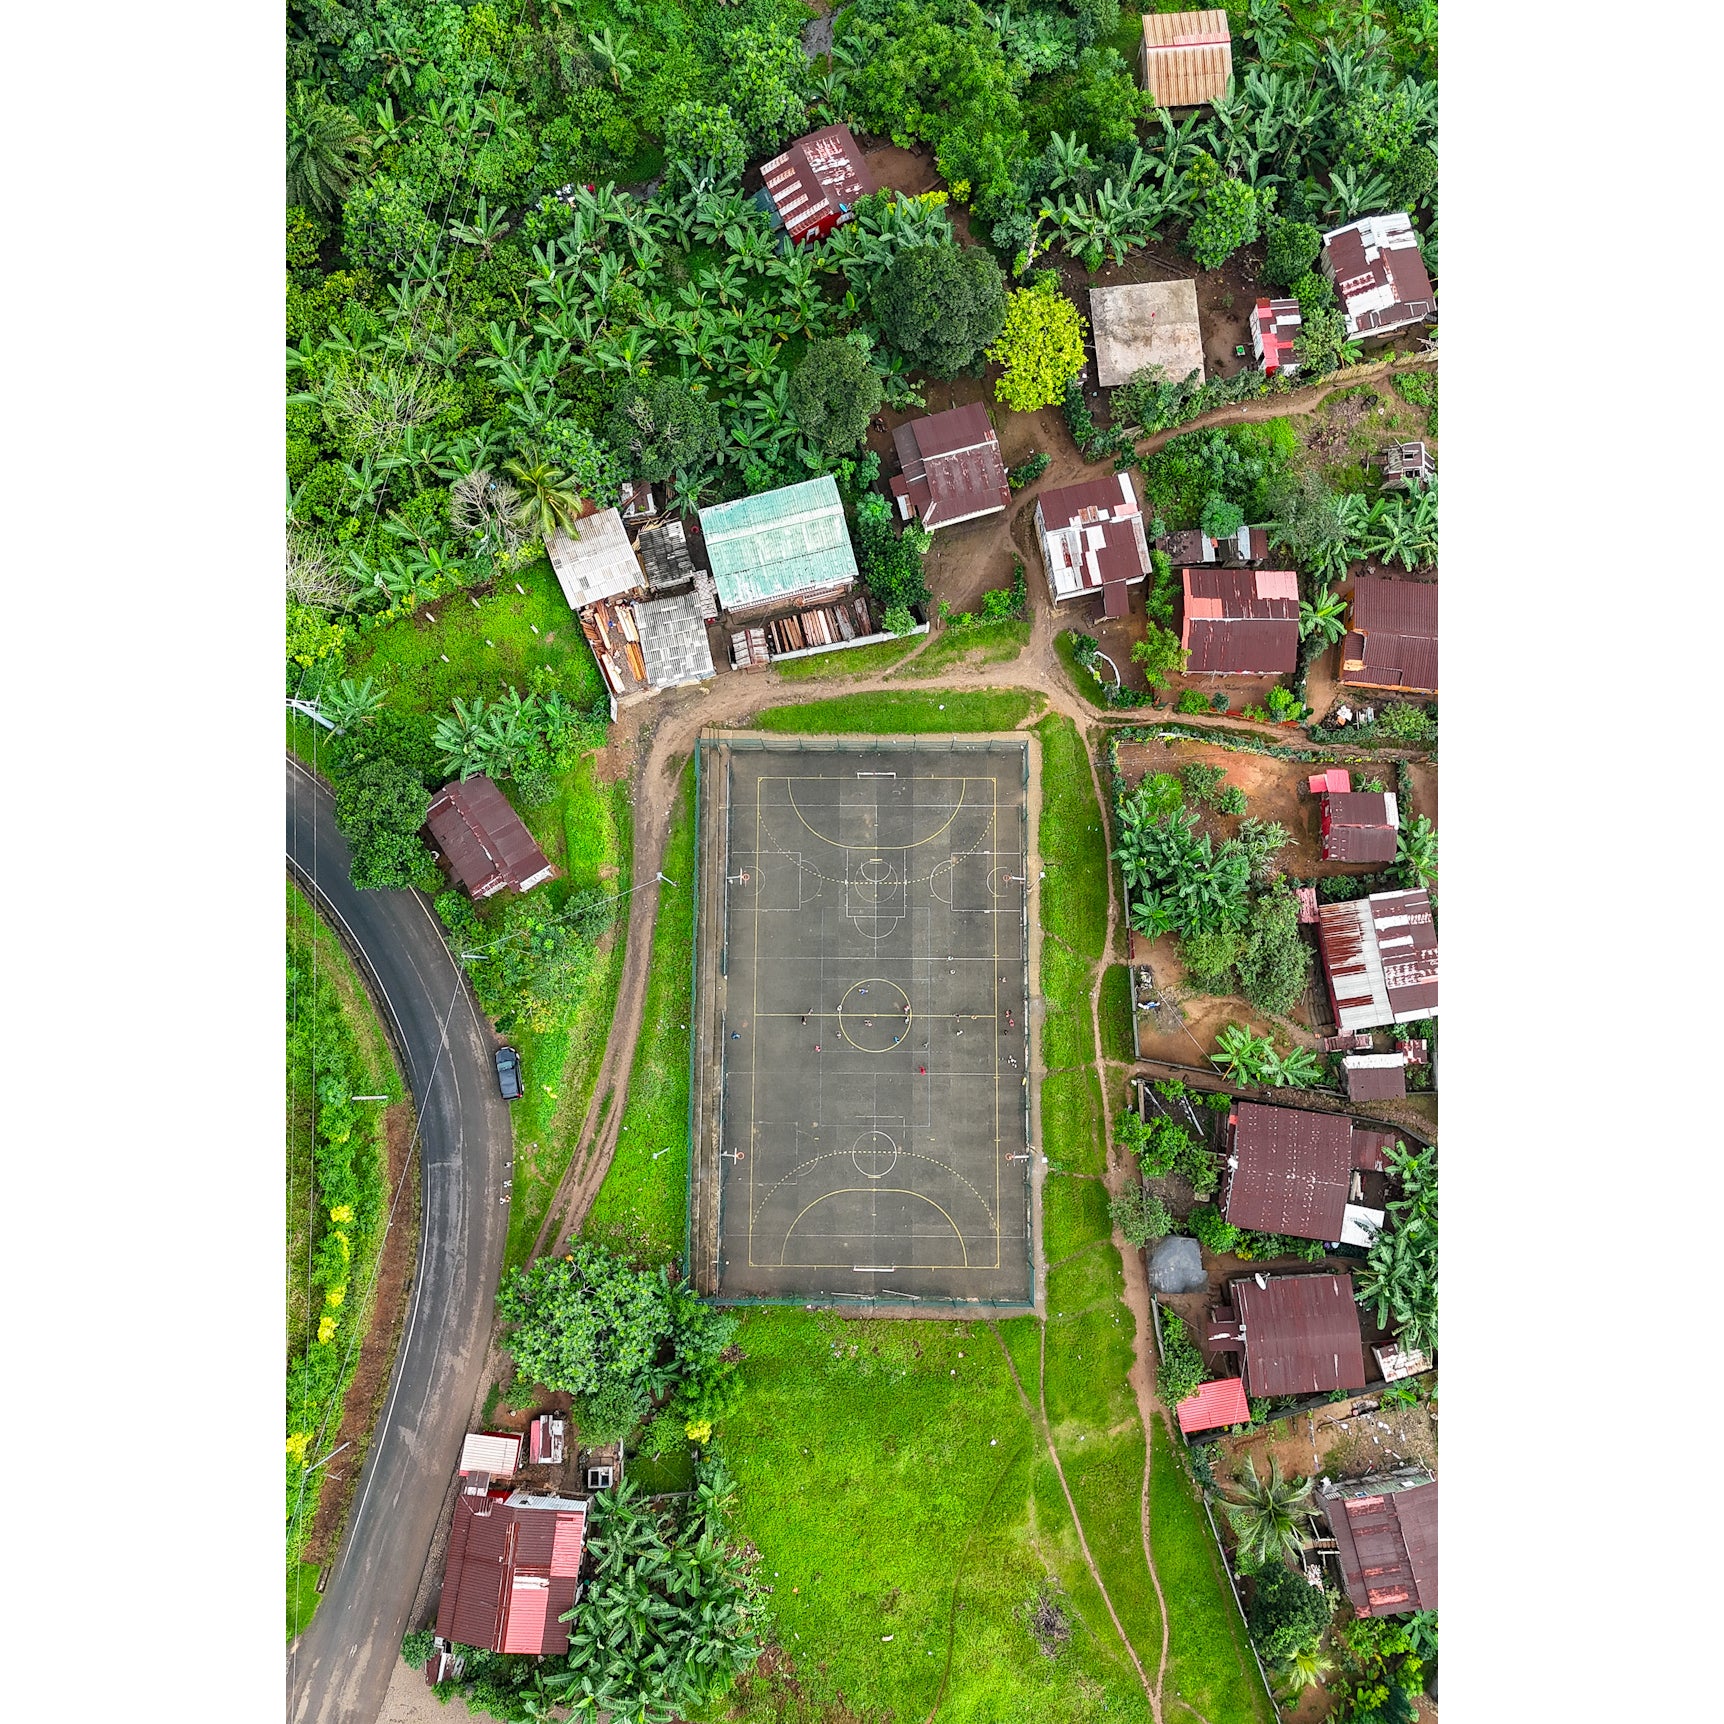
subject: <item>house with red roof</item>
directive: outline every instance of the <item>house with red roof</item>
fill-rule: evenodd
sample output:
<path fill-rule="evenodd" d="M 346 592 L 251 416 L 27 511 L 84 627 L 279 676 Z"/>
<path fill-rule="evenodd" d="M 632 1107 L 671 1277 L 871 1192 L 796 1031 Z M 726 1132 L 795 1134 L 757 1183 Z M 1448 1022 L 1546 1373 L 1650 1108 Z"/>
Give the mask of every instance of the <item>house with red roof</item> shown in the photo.
<path fill-rule="evenodd" d="M 1099 594 L 1104 598 L 1104 615 L 1112 619 L 1128 614 L 1127 588 L 1144 580 L 1150 570 L 1150 555 L 1140 506 L 1129 469 L 1107 477 L 1042 492 L 1036 504 L 1035 523 L 1053 603 Z"/>
<path fill-rule="evenodd" d="M 1396 859 L 1398 839 L 1398 798 L 1395 792 L 1324 791 L 1319 798 L 1322 860 L 1346 863 L 1390 863 Z"/>
<path fill-rule="evenodd" d="M 1254 356 L 1266 375 L 1296 375 L 1299 369 L 1294 345 L 1302 330 L 1302 312 L 1297 299 L 1264 299 L 1257 300 L 1249 317 Z"/>
<path fill-rule="evenodd" d="M 456 884 L 477 901 L 509 887 L 522 893 L 550 878 L 555 870 L 499 788 L 488 776 L 478 775 L 448 784 L 434 796 L 426 815 L 425 830 L 432 851 L 442 862 Z"/>
<path fill-rule="evenodd" d="M 1202 1384 L 1191 1396 L 1178 1403 L 1175 1409 L 1182 1434 L 1189 1435 L 1195 1432 L 1249 1423 L 1250 1411 L 1242 1380 L 1236 1377 L 1225 1377 Z"/>
<path fill-rule="evenodd" d="M 1188 651 L 1187 674 L 1288 675 L 1298 668 L 1298 578 L 1293 571 L 1208 567 L 1182 569 L 1183 609 L 1181 644 Z"/>
<path fill-rule="evenodd" d="M 857 200 L 876 189 L 861 149 L 848 126 L 835 123 L 795 141 L 785 151 L 761 165 L 763 188 L 756 198 L 794 243 L 821 238 L 851 219 Z"/>
<path fill-rule="evenodd" d="M 573 1609 L 579 1594 L 587 1510 L 585 1500 L 535 1496 L 520 1489 L 502 1498 L 470 1485 L 456 1500 L 435 1631 L 440 1641 L 502 1653 L 565 1654 L 568 1648 L 569 1624 L 559 1619 Z"/>
<path fill-rule="evenodd" d="M 1004 510 L 1011 500 L 1008 479 L 999 450 L 998 434 L 980 403 L 972 403 L 904 423 L 892 431 L 901 471 L 889 481 L 902 520 L 914 517 L 930 532 Z"/>
<path fill-rule="evenodd" d="M 1393 212 L 1363 218 L 1323 234 L 1320 269 L 1336 290 L 1349 340 L 1363 340 L 1429 321 L 1435 316 L 1434 295 L 1408 212 Z"/>
<path fill-rule="evenodd" d="M 1346 686 L 1434 696 L 1438 691 L 1438 589 L 1436 583 L 1361 573 L 1353 579 L 1348 631 L 1340 646 L 1340 681 Z"/>

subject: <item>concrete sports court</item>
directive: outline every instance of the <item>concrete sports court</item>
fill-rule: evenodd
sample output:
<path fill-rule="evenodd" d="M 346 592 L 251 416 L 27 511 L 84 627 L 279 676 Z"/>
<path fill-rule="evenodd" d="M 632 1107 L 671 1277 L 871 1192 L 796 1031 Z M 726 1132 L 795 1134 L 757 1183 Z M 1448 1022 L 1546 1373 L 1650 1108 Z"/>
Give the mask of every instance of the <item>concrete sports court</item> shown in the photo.
<path fill-rule="evenodd" d="M 700 742 L 696 1086 L 691 1258 L 698 1290 L 721 1300 L 1030 1306 L 1033 1295 L 1026 1030 L 1027 739 L 1003 738 L 807 739 L 720 732 Z"/>

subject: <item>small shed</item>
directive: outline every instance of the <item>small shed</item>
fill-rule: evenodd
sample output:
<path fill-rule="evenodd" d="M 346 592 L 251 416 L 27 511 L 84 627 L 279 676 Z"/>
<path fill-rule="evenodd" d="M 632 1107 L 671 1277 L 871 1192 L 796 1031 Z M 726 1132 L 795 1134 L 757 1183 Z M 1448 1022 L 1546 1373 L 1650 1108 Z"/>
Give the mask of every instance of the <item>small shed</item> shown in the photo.
<path fill-rule="evenodd" d="M 456 882 L 477 900 L 510 887 L 522 893 L 550 878 L 554 869 L 515 811 L 490 777 L 480 775 L 447 784 L 432 800 L 424 823 L 433 851 L 442 859 Z"/>
<path fill-rule="evenodd" d="M 1424 442 L 1420 440 L 1394 444 L 1383 455 L 1383 490 L 1410 489 L 1413 482 L 1427 483 L 1436 477 L 1436 462 Z"/>
<path fill-rule="evenodd" d="M 1224 96 L 1232 71 L 1230 27 L 1224 9 L 1173 13 L 1152 13 L 1143 15 L 1144 40 L 1140 54 L 1140 76 L 1143 88 L 1153 95 L 1159 106 L 1170 109 L 1215 103 Z"/>
<path fill-rule="evenodd" d="M 1246 1423 L 1250 1421 L 1250 1411 L 1243 1381 L 1236 1377 L 1226 1377 L 1203 1384 L 1195 1393 L 1178 1403 L 1175 1410 L 1182 1434 Z"/>
<path fill-rule="evenodd" d="M 762 164 L 762 198 L 775 221 L 794 243 L 819 238 L 851 219 L 856 201 L 876 189 L 859 144 L 847 126 L 835 123 L 795 141 L 783 152 Z"/>
<path fill-rule="evenodd" d="M 1347 768 L 1331 767 L 1320 773 L 1311 775 L 1307 780 L 1309 794 L 1319 797 L 1330 794 L 1346 794 L 1351 792 L 1351 777 Z"/>
<path fill-rule="evenodd" d="M 1302 330 L 1302 312 L 1297 299 L 1259 299 L 1255 304 L 1249 320 L 1255 358 L 1266 375 L 1296 375 L 1299 369 L 1294 345 Z"/>
<path fill-rule="evenodd" d="M 576 522 L 573 534 L 554 532 L 546 541 L 547 552 L 567 602 L 577 611 L 597 601 L 644 589 L 646 582 L 620 513 L 614 507 L 595 511 Z"/>
<path fill-rule="evenodd" d="M 1344 1056 L 1342 1063 L 1350 1101 L 1375 1101 L 1399 1099 L 1406 1095 L 1406 1060 L 1403 1053 L 1359 1054 Z"/>
<path fill-rule="evenodd" d="M 465 1437 L 459 1468 L 460 1475 L 483 1473 L 495 1478 L 509 1478 L 517 1471 L 522 1441 L 518 1434 L 493 1433 L 470 1433 Z"/>
<path fill-rule="evenodd" d="M 1159 370 L 1166 382 L 1181 383 L 1195 371 L 1202 381 L 1204 360 L 1195 280 L 1187 279 L 1168 282 L 1154 282 L 1090 289 L 1090 314 L 1097 360 L 1097 381 L 1103 388 L 1124 384 L 1145 370 Z"/>

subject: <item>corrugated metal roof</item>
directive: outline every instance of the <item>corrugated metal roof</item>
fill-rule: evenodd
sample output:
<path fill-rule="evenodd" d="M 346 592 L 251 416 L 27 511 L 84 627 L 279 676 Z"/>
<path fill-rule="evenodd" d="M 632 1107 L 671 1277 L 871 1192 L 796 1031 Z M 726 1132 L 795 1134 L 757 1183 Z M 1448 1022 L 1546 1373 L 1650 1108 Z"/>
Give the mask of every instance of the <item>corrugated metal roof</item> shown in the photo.
<path fill-rule="evenodd" d="M 1372 1492 L 1373 1480 L 1364 1478 L 1337 1491 L 1320 1493 L 1318 1500 L 1335 1535 L 1345 1588 L 1359 1615 L 1389 1615 L 1438 1608 L 1438 1488 L 1436 1480 L 1397 1487 L 1398 1480 L 1381 1480 L 1385 1488 Z"/>
<path fill-rule="evenodd" d="M 1346 1055 L 1342 1061 L 1349 1099 L 1370 1101 L 1402 1098 L 1406 1095 L 1405 1060 L 1401 1054 Z"/>
<path fill-rule="evenodd" d="M 1184 599 L 1181 639 L 1190 654 L 1186 668 L 1190 674 L 1288 674 L 1296 670 L 1298 659 L 1298 614 L 1296 576 L 1287 571 L 1264 571 L 1206 566 L 1181 570 Z"/>
<path fill-rule="evenodd" d="M 1231 1298 L 1244 1334 L 1244 1375 L 1248 1394 L 1254 1397 L 1309 1394 L 1364 1387 L 1366 1380 L 1360 1320 L 1350 1275 L 1280 1275 L 1267 1278 L 1262 1288 L 1249 1276 L 1231 1283 Z"/>
<path fill-rule="evenodd" d="M 716 674 L 697 594 L 691 591 L 679 595 L 640 603 L 634 607 L 647 683 L 651 688 L 664 688 L 704 680 Z"/>
<path fill-rule="evenodd" d="M 1249 1422 L 1250 1410 L 1242 1379 L 1228 1377 L 1205 1383 L 1192 1395 L 1178 1403 L 1175 1409 L 1182 1433 L 1188 1433 Z"/>
<path fill-rule="evenodd" d="M 1242 1101 L 1235 1106 L 1232 1146 L 1222 1199 L 1222 1214 L 1233 1226 L 1320 1241 L 1339 1240 L 1351 1172 L 1351 1122 L 1344 1116 Z"/>
<path fill-rule="evenodd" d="M 708 557 L 724 607 L 734 611 L 812 589 L 855 582 L 858 571 L 835 479 L 824 476 L 699 511 Z"/>
<path fill-rule="evenodd" d="M 479 775 L 446 785 L 430 803 L 425 824 L 430 833 L 433 847 L 445 860 L 458 883 L 477 899 L 509 886 L 522 892 L 550 877 L 552 867 L 513 808 L 489 776 Z"/>
<path fill-rule="evenodd" d="M 1090 317 L 1097 361 L 1097 382 L 1105 388 L 1127 383 L 1146 368 L 1157 367 L 1169 382 L 1179 383 L 1195 371 L 1201 381 L 1204 375 L 1204 358 L 1195 280 L 1185 279 L 1090 288 Z"/>
<path fill-rule="evenodd" d="M 792 240 L 831 230 L 859 198 L 876 189 L 859 146 L 847 125 L 833 124 L 800 139 L 761 166 L 763 186 Z"/>
<path fill-rule="evenodd" d="M 892 490 L 930 531 L 1005 509 L 1010 499 L 1007 475 L 999 454 L 997 434 L 980 403 L 972 403 L 900 425 L 892 432 L 902 471 L 890 481 Z"/>
<path fill-rule="evenodd" d="M 1351 863 L 1392 862 L 1396 857 L 1398 833 L 1398 805 L 1395 793 L 1327 793 L 1322 802 L 1322 859 Z"/>
<path fill-rule="evenodd" d="M 1343 655 L 1342 681 L 1365 686 L 1390 688 L 1415 693 L 1435 693 L 1438 689 L 1438 589 L 1436 583 L 1364 574 L 1355 577 L 1350 620 L 1351 630 Z M 1348 669 L 1348 663 L 1360 661 L 1360 668 Z"/>
<path fill-rule="evenodd" d="M 462 1475 L 472 1472 L 483 1472 L 498 1478 L 509 1478 L 517 1469 L 522 1439 L 517 1435 L 490 1433 L 469 1433 L 464 1441 L 459 1470 Z"/>
<path fill-rule="evenodd" d="M 1150 562 L 1141 509 L 1129 471 L 1043 492 L 1035 510 L 1046 567 L 1055 601 L 1081 593 L 1097 591 L 1111 582 L 1138 582 L 1148 573 Z"/>
<path fill-rule="evenodd" d="M 637 560 L 620 513 L 613 507 L 596 511 L 576 522 L 573 536 L 555 531 L 545 544 L 560 585 L 571 608 L 577 610 L 597 601 L 645 587 L 645 575 Z"/>
<path fill-rule="evenodd" d="M 1225 10 L 1144 14 L 1144 44 L 1141 63 L 1145 86 L 1163 107 L 1176 108 L 1215 102 L 1223 95 L 1232 69 L 1229 25 Z"/>
<path fill-rule="evenodd" d="M 1417 890 L 1374 894 L 1370 898 L 1321 905 L 1318 926 L 1319 944 L 1340 1031 L 1347 1032 L 1437 1015 L 1438 954 L 1434 924 L 1427 892 Z"/>
<path fill-rule="evenodd" d="M 585 1505 L 570 1499 L 524 1499 L 519 1492 L 506 1503 L 490 1501 L 484 1514 L 478 1513 L 483 1498 L 457 1497 L 435 1630 L 444 1639 L 496 1651 L 560 1654 L 568 1650 L 568 1624 L 559 1620 L 575 1603 L 584 1537 Z"/>
<path fill-rule="evenodd" d="M 1408 213 L 1394 212 L 1367 217 L 1323 235 L 1322 272 L 1336 286 L 1349 336 L 1369 336 L 1429 320 L 1435 313 L 1432 289 Z"/>

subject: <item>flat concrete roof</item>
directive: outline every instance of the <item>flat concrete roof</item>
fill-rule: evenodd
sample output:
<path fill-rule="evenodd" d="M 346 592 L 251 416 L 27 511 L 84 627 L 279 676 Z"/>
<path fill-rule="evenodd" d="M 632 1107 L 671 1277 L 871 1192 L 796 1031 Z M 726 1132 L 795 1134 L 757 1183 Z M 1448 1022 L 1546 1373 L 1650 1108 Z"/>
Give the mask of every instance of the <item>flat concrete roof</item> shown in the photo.
<path fill-rule="evenodd" d="M 1124 384 L 1148 367 L 1158 367 L 1169 382 L 1182 382 L 1194 369 L 1203 380 L 1204 364 L 1195 282 L 1189 279 L 1090 289 L 1090 314 L 1097 356 L 1097 381 L 1103 388 Z"/>

